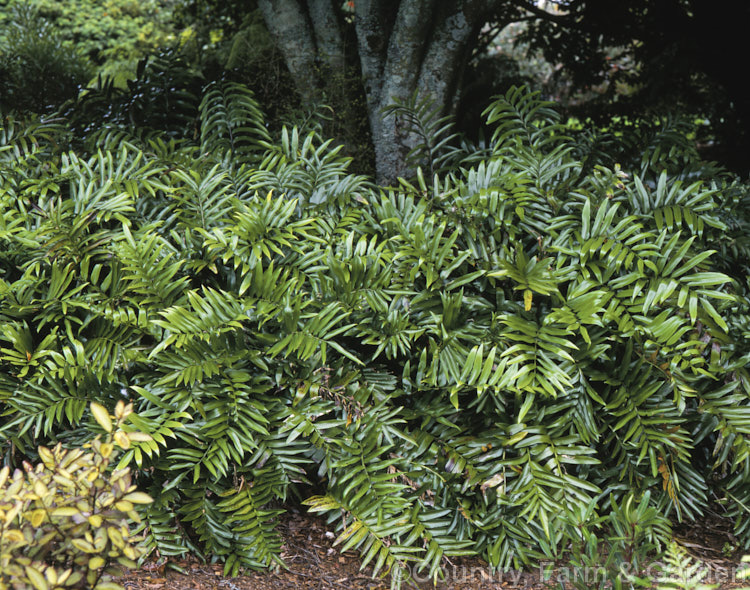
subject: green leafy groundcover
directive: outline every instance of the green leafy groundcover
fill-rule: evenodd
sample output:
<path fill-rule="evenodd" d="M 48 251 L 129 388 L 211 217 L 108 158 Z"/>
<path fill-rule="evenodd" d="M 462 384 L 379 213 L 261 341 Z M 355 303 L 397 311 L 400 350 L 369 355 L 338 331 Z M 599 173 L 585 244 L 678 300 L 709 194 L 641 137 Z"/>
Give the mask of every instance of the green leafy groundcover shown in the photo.
<path fill-rule="evenodd" d="M 297 498 L 338 525 L 342 549 L 357 548 L 377 572 L 390 572 L 397 583 L 416 567 L 437 577 L 443 557 L 478 553 L 496 567 L 520 566 L 567 549 L 582 525 L 601 523 L 599 515 L 641 502 L 637 513 L 691 520 L 717 500 L 736 521 L 736 535 L 750 544 L 750 398 L 748 322 L 746 187 L 719 177 L 709 182 L 691 153 L 654 134 L 643 159 L 620 170 L 589 136 L 570 139 L 551 105 L 515 88 L 486 110 L 495 131 L 489 148 L 443 158 L 446 173 L 382 188 L 347 172 L 349 160 L 314 134 L 287 128 L 275 143 L 267 136 L 261 111 L 245 87 L 227 82 L 205 88 L 197 122 L 184 138 L 111 126 L 88 138 L 72 138 L 64 120 L 15 122 L 7 117 L 0 132 L 0 425 L 6 462 L 32 459 L 38 443 L 81 445 L 102 431 L 87 409 L 93 400 L 111 409 L 123 398 L 135 404 L 129 428 L 150 434 L 152 441 L 135 443 L 120 461 L 137 470 L 139 488 L 156 499 L 142 511 L 148 545 L 162 557 L 192 552 L 224 560 L 227 572 L 279 563 L 281 541 L 275 525 L 285 503 Z M 658 542 L 666 529 L 661 520 L 651 531 Z"/>

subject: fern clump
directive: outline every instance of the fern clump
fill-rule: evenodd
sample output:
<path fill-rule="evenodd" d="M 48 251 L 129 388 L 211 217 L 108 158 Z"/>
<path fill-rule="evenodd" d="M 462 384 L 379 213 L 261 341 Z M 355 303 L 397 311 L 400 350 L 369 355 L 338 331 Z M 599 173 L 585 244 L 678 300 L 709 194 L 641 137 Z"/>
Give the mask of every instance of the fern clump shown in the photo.
<path fill-rule="evenodd" d="M 35 466 L 25 463 L 24 468 L 11 472 L 7 466 L 0 470 L 0 589 L 21 588 L 35 588 L 41 590 L 68 588 L 94 588 L 112 590 L 121 587 L 111 581 L 120 571 L 119 566 L 134 568 L 141 551 L 136 544 L 139 539 L 131 535 L 130 522 L 141 521 L 135 506 L 153 501 L 149 496 L 135 489 L 129 467 L 110 472 L 109 467 L 115 455 L 115 445 L 127 449 L 133 441 L 144 441 L 147 437 L 135 432 L 126 433 L 119 428 L 103 440 L 97 437 L 83 449 L 65 449 L 59 444 L 52 449 L 41 447 L 37 451 L 42 462 Z M 92 411 L 99 424 L 109 433 L 123 425 L 133 408 L 122 403 L 115 408 L 115 424 L 102 406 L 92 403 Z"/>
<path fill-rule="evenodd" d="M 247 91 L 234 83 L 207 86 L 191 133 L 136 129 L 119 122 L 83 143 L 95 149 L 65 151 L 57 139 L 67 131 L 58 120 L 8 128 L 0 136 L 0 402 L 6 451 L 33 457 L 37 439 L 84 445 L 96 434 L 85 412 L 92 400 L 110 407 L 125 396 L 133 406 L 131 424 L 152 438 L 134 442 L 119 461 L 139 470 L 139 483 L 155 500 L 140 511 L 148 548 L 163 558 L 192 552 L 224 560 L 227 573 L 279 564 L 281 540 L 275 524 L 285 502 L 302 501 L 339 528 L 338 545 L 360 551 L 375 573 L 390 573 L 395 584 L 416 570 L 438 580 L 446 557 L 481 554 L 496 568 L 519 567 L 565 554 L 578 541 L 570 514 L 596 535 L 605 510 L 624 514 L 612 527 L 641 523 L 643 536 L 629 545 L 664 546 L 665 518 L 696 519 L 714 496 L 726 504 L 742 543 L 750 543 L 748 324 L 750 316 L 744 185 L 723 177 L 701 182 L 674 169 L 684 159 L 663 148 L 638 169 L 618 167 L 593 148 L 582 158 L 580 138 L 571 138 L 552 105 L 518 88 L 497 99 L 486 112 L 495 130 L 487 149 L 464 156 L 437 138 L 415 154 L 415 161 L 430 160 L 434 171 L 385 189 L 349 172 L 350 160 L 320 136 L 287 127 L 276 141 L 266 135 L 262 114 Z M 400 104 L 394 112 L 426 134 L 450 132 L 424 102 Z"/>

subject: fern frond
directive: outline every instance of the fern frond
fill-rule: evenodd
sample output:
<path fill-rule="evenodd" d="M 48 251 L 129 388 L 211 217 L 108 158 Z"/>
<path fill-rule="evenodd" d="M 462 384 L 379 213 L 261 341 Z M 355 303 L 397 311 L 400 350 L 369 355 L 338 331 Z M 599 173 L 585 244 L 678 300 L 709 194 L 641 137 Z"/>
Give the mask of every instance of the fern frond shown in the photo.
<path fill-rule="evenodd" d="M 340 155 L 343 146 L 334 146 L 331 140 L 321 141 L 314 131 L 302 137 L 299 129 L 295 127 L 290 130 L 285 126 L 282 130 L 280 145 L 271 147 L 256 171 L 251 174 L 249 188 L 253 190 L 273 190 L 289 199 L 296 199 L 300 206 L 325 206 L 331 204 L 342 206 L 354 201 L 366 203 L 365 195 L 369 186 L 364 177 L 347 172 L 352 159 Z"/>
<path fill-rule="evenodd" d="M 143 305 L 169 305 L 181 299 L 188 283 L 187 277 L 179 275 L 184 262 L 177 255 L 176 249 L 159 234 L 146 228 L 136 236 L 131 233 L 127 226 L 123 226 L 123 235 L 125 239 L 117 245 L 117 254 L 122 267 L 122 280 L 128 291 L 137 296 Z"/>
<path fill-rule="evenodd" d="M 408 134 L 412 134 L 416 136 L 415 146 L 411 148 L 406 157 L 407 164 L 414 168 L 420 166 L 426 169 L 430 177 L 447 169 L 456 161 L 456 150 L 450 145 L 457 142 L 458 134 L 453 131 L 454 124 L 451 116 L 441 116 L 441 109 L 428 97 L 419 98 L 417 90 L 406 100 L 395 99 L 393 103 L 384 108 L 382 112 L 384 117 L 396 117 L 398 121 L 397 125 Z"/>
<path fill-rule="evenodd" d="M 259 105 L 248 88 L 238 83 L 227 81 L 211 83 L 205 90 L 199 107 L 200 117 L 200 148 L 202 153 L 210 154 L 213 158 L 220 160 L 226 157 L 232 162 L 244 162 L 266 148 L 270 140 L 265 124 L 264 116 Z"/>
<path fill-rule="evenodd" d="M 664 567 L 662 573 L 656 580 L 657 590 L 712 590 L 718 586 L 715 584 L 706 584 L 702 582 L 707 573 L 701 562 L 690 557 L 684 549 L 677 542 L 672 542 L 668 547 L 664 559 Z"/>
<path fill-rule="evenodd" d="M 29 121 L 17 121 L 11 114 L 4 114 L 0 119 L 0 168 L 9 167 L 13 163 L 39 164 L 45 158 L 50 158 L 60 144 L 64 144 L 68 130 L 61 119 L 56 117 L 42 117 Z"/>
<path fill-rule="evenodd" d="M 392 587 L 400 587 L 401 583 L 410 579 L 408 565 L 417 559 L 416 554 L 423 552 L 421 548 L 401 544 L 394 540 L 402 536 L 406 538 L 413 525 L 406 519 L 391 519 L 387 523 L 377 516 L 372 506 L 367 506 L 363 509 L 353 508 L 331 495 L 311 497 L 303 502 L 310 507 L 310 512 L 341 513 L 345 515 L 343 529 L 334 543 L 341 546 L 341 550 L 358 549 L 363 556 L 362 565 L 363 570 L 368 564 L 373 563 L 373 578 L 379 574 L 390 575 Z"/>
<path fill-rule="evenodd" d="M 557 143 L 562 139 L 549 132 L 553 128 L 561 129 L 559 125 L 560 116 L 552 107 L 553 103 L 539 99 L 540 92 L 529 92 L 523 87 L 511 87 L 504 96 L 497 97 L 490 107 L 483 112 L 489 125 L 498 123 L 491 138 L 496 150 L 520 142 L 530 146 L 541 148 L 551 143 Z"/>
<path fill-rule="evenodd" d="M 239 489 L 231 489 L 221 494 L 222 500 L 217 503 L 217 508 L 225 515 L 224 519 L 231 528 L 233 535 L 229 554 L 226 559 L 224 569 L 225 575 L 236 575 L 241 568 L 260 568 L 272 565 L 284 565 L 280 557 L 282 541 L 280 535 L 273 526 L 275 519 L 284 510 L 267 507 L 272 496 L 266 470 L 255 470 L 253 474 L 254 479 L 240 484 Z"/>
<path fill-rule="evenodd" d="M 227 174 L 218 163 L 211 169 L 205 172 L 193 169 L 184 170 L 177 168 L 170 173 L 175 180 L 172 185 L 169 195 L 173 200 L 170 204 L 176 223 L 183 228 L 189 228 L 193 230 L 209 230 L 214 227 L 226 225 L 229 220 L 229 213 L 233 211 L 232 196 L 227 180 Z"/>

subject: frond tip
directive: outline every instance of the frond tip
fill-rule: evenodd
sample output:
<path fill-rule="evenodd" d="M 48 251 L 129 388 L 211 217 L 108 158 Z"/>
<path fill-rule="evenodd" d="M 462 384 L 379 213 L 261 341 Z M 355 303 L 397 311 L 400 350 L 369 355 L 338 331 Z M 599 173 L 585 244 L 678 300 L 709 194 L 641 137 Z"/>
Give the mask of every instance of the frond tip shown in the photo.
<path fill-rule="evenodd" d="M 668 547 L 664 559 L 664 563 L 661 574 L 656 580 L 656 590 L 712 590 L 718 587 L 718 584 L 708 584 L 702 583 L 708 573 L 703 563 L 689 556 L 686 551 L 676 542 L 672 542 Z"/>

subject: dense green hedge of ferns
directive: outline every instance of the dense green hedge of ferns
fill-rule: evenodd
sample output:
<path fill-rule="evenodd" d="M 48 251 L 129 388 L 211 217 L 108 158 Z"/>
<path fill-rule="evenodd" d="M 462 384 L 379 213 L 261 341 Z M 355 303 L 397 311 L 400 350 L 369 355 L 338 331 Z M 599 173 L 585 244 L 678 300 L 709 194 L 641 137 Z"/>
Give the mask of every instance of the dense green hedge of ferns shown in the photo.
<path fill-rule="evenodd" d="M 415 156 L 441 173 L 382 188 L 346 171 L 350 161 L 314 133 L 287 128 L 279 139 L 268 137 L 260 109 L 246 89 L 229 82 L 205 88 L 195 124 L 181 136 L 114 125 L 74 138 L 65 120 L 3 121 L 0 136 L 0 438 L 6 463 L 32 457 L 38 443 L 83 444 L 101 431 L 88 409 L 93 400 L 111 409 L 124 397 L 135 405 L 130 426 L 154 439 L 134 444 L 120 462 L 138 470 L 138 486 L 157 500 L 143 511 L 149 546 L 164 557 L 193 552 L 225 560 L 227 571 L 279 563 L 281 540 L 275 525 L 287 502 L 297 498 L 338 525 L 340 546 L 359 549 L 366 562 L 400 580 L 416 567 L 435 576 L 444 557 L 477 553 L 499 568 L 522 565 L 569 548 L 581 526 L 603 527 L 601 513 L 649 515 L 644 539 L 661 543 L 669 528 L 656 514 L 691 520 L 717 501 L 735 521 L 738 538 L 750 545 L 750 361 L 746 187 L 714 175 L 664 123 L 641 133 L 644 158 L 611 163 L 607 143 L 634 139 L 586 135 L 571 140 L 551 105 L 515 88 L 486 110 L 495 135 L 484 150 L 450 151 L 438 136 Z M 438 135 L 449 131 L 427 122 L 420 127 Z"/>

